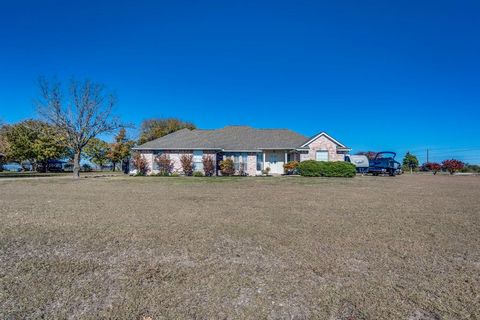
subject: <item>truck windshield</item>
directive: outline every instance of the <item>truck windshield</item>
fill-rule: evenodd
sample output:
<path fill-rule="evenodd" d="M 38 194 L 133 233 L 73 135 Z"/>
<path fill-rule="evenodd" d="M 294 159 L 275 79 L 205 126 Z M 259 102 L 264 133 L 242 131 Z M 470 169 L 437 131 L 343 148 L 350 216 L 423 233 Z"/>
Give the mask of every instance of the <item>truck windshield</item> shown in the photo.
<path fill-rule="evenodd" d="M 376 157 L 377 159 L 384 158 L 394 158 L 396 155 L 396 153 L 392 152 L 379 152 L 381 153 L 377 153 Z"/>

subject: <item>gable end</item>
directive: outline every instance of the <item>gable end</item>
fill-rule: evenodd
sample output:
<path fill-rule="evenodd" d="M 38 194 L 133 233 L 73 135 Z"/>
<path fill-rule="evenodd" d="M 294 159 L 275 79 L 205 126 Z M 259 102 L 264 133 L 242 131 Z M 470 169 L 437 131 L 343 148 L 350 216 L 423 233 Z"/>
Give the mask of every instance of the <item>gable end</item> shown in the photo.
<path fill-rule="evenodd" d="M 311 138 L 306 142 L 302 145 L 301 144 L 300 148 L 308 147 L 309 143 L 310 144 L 322 136 L 323 136 L 330 140 L 342 148 L 349 149 L 345 145 L 336 140 L 326 133 L 324 132 L 320 132 L 320 133 L 316 135 Z"/>

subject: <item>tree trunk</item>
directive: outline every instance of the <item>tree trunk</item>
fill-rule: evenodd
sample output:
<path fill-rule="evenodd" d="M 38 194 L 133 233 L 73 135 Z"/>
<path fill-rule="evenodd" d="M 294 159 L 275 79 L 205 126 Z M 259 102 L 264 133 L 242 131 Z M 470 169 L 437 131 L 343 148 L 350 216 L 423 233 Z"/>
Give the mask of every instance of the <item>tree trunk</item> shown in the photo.
<path fill-rule="evenodd" d="M 76 151 L 74 155 L 73 172 L 73 177 L 74 179 L 78 179 L 80 176 L 80 159 L 81 151 Z"/>
<path fill-rule="evenodd" d="M 115 172 L 116 164 L 116 162 L 112 162 L 112 171 Z"/>

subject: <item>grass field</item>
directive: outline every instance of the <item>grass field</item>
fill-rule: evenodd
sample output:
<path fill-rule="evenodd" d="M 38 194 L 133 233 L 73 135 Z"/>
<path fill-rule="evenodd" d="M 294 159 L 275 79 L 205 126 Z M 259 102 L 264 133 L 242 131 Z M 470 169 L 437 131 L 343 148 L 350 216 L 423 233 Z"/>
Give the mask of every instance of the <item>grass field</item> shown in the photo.
<path fill-rule="evenodd" d="M 441 319 L 480 319 L 480 177 L 404 175 L 397 177 L 358 177 L 351 179 L 305 178 L 213 178 L 108 177 L 74 180 L 63 178 L 12 179 L 0 180 L 0 319 L 56 318 L 175 319 Z"/>

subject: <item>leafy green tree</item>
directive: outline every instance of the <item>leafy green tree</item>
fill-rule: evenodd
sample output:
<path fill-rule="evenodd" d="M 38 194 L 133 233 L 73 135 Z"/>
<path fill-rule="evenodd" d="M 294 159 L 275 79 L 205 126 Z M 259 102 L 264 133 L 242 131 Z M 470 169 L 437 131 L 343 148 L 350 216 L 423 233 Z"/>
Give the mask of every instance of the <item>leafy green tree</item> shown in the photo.
<path fill-rule="evenodd" d="M 194 124 L 190 122 L 186 122 L 176 118 L 166 118 L 164 119 L 148 119 L 143 121 L 141 125 L 139 144 L 142 144 L 156 139 L 179 130 L 186 128 L 191 130 L 197 128 Z"/>
<path fill-rule="evenodd" d="M 41 165 L 42 170 L 47 170 L 47 165 L 49 160 L 61 158 L 65 157 L 68 151 L 64 137 L 60 134 L 57 128 L 43 122 L 41 122 L 37 138 L 34 142 L 33 147 L 36 157 L 36 162 Z"/>
<path fill-rule="evenodd" d="M 9 127 L 0 120 L 0 172 L 3 171 L 3 166 L 6 162 L 7 160 L 7 156 L 9 148 L 9 145 L 6 133 Z"/>
<path fill-rule="evenodd" d="M 108 154 L 110 149 L 110 147 L 108 143 L 102 140 L 97 138 L 93 138 L 84 148 L 84 153 L 91 162 L 97 165 L 101 168 L 107 163 L 109 162 Z"/>
<path fill-rule="evenodd" d="M 9 147 L 8 152 L 8 159 L 21 162 L 24 161 L 29 161 L 34 162 L 35 156 L 32 145 L 36 135 L 35 131 L 27 124 L 31 120 L 28 120 L 23 122 L 13 125 L 6 129 L 6 139 L 8 143 Z"/>
<path fill-rule="evenodd" d="M 110 148 L 107 154 L 107 158 L 112 162 L 113 167 L 113 171 L 115 171 L 116 165 L 118 163 L 125 159 L 130 155 L 131 149 L 134 145 L 134 141 L 128 139 L 127 137 L 125 128 L 121 128 L 119 132 L 115 137 L 115 142 L 110 145 Z"/>
<path fill-rule="evenodd" d="M 407 152 L 403 159 L 403 161 L 402 165 L 404 169 L 404 170 L 409 169 L 411 173 L 419 166 L 419 162 L 416 156 L 412 154 L 409 152 Z"/>
<path fill-rule="evenodd" d="M 68 151 L 63 137 L 59 132 L 56 127 L 52 126 L 47 123 L 37 120 L 26 120 L 9 127 L 6 131 L 6 136 L 8 144 L 8 158 L 21 162 L 24 161 L 30 161 L 35 171 L 40 165 L 42 169 L 46 170 L 48 161 L 54 159 L 64 157 Z"/>
<path fill-rule="evenodd" d="M 470 164 L 466 163 L 462 169 L 459 171 L 464 172 L 480 173 L 480 165 Z"/>
<path fill-rule="evenodd" d="M 7 137 L 7 132 L 9 128 L 9 126 L 5 124 L 0 120 L 0 153 L 4 155 L 4 156 L 8 153 L 9 145 Z"/>

